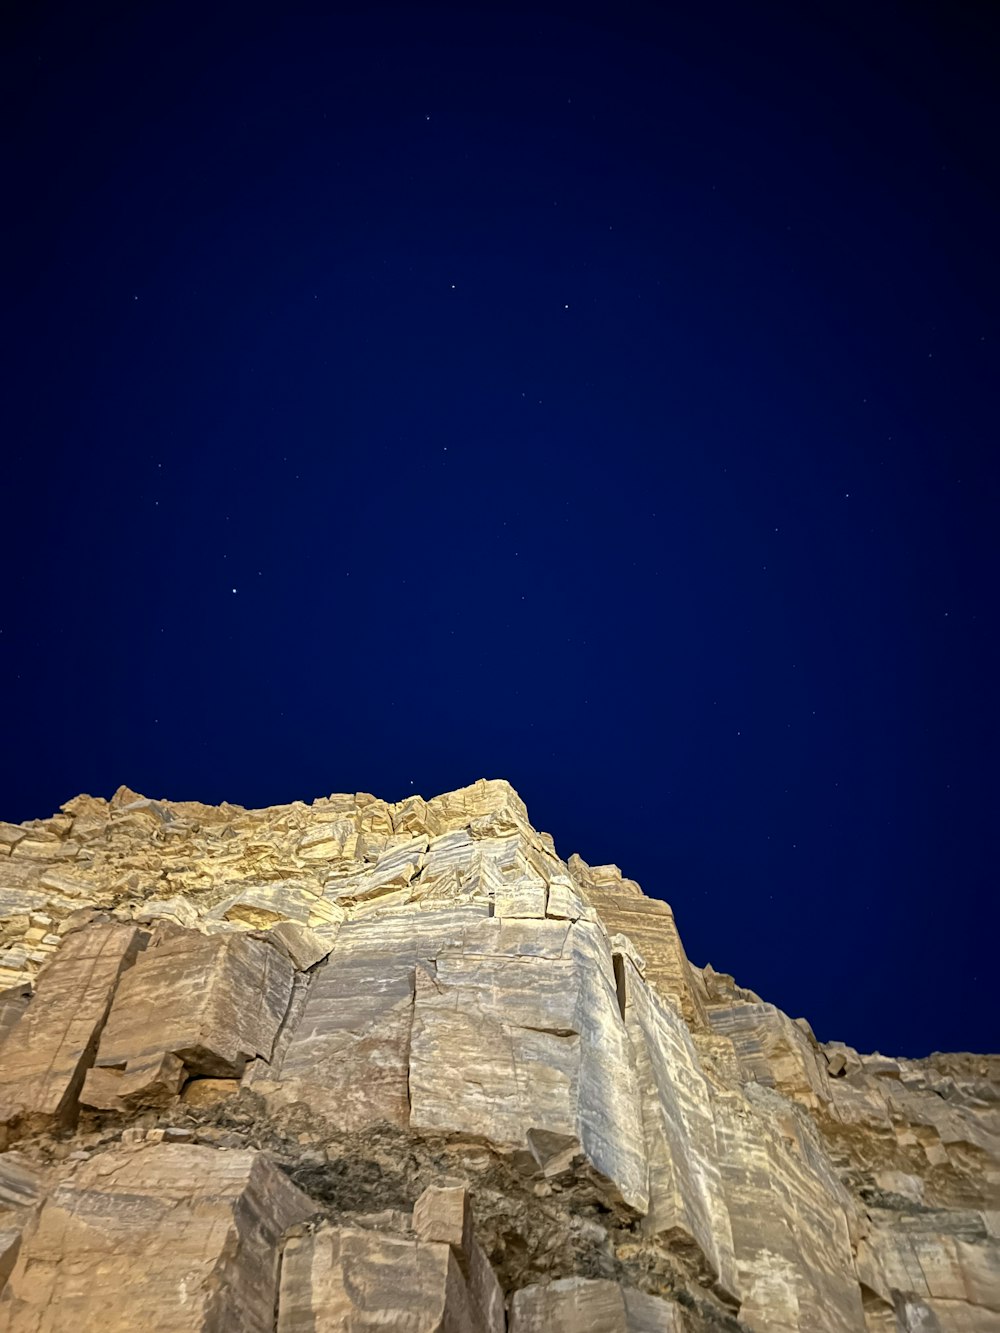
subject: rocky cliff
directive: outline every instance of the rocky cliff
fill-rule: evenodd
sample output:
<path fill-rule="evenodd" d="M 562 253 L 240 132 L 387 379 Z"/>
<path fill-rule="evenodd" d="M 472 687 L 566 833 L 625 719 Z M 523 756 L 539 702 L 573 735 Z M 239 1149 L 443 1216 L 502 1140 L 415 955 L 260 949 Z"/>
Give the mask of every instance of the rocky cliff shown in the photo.
<path fill-rule="evenodd" d="M 81 795 L 54 817 L 0 828 L 0 1328 L 15 1333 L 100 1330 L 455 1333 L 848 1333 L 982 1333 L 1000 1329 L 1000 1057 L 962 1054 L 903 1061 L 817 1042 L 807 1022 L 789 1017 L 721 973 L 689 963 L 670 909 L 612 867 L 561 859 L 507 782 L 483 781 L 449 795 L 390 804 L 363 793 L 257 810 L 147 799 L 123 787 L 110 801 Z"/>

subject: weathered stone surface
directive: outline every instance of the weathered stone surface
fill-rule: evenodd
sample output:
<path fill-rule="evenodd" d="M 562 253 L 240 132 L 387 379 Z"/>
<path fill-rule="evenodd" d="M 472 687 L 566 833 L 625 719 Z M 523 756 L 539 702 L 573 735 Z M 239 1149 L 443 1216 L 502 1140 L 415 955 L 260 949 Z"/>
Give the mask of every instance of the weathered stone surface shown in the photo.
<path fill-rule="evenodd" d="M 852 1257 L 853 1204 L 811 1125 L 799 1116 L 795 1106 L 769 1090 L 750 1086 L 749 1096 L 733 1093 L 715 1098 L 719 1165 L 732 1229 L 741 1317 L 753 1329 L 831 1333 L 864 1327 L 861 1293 Z"/>
<path fill-rule="evenodd" d="M 831 1098 L 828 1075 L 801 1029 L 773 1005 L 762 1003 L 744 1003 L 729 1007 L 708 1006 L 708 1015 L 713 1031 L 725 1036 L 733 1042 L 746 1079 L 778 1089 L 806 1106 L 818 1108 Z"/>
<path fill-rule="evenodd" d="M 255 1081 L 254 1085 L 275 1107 L 303 1101 L 318 1116 L 343 1129 L 351 1130 L 382 1121 L 406 1125 L 409 1119 L 409 1055 L 417 963 L 427 963 L 448 946 L 461 947 L 466 931 L 485 917 L 486 907 L 412 913 L 399 910 L 344 923 L 333 951 L 312 978 L 306 1001 L 283 1059 L 268 1080 Z"/>
<path fill-rule="evenodd" d="M 321 934 L 296 922 L 283 920 L 269 929 L 269 935 L 285 949 L 297 969 L 307 970 L 327 956 L 333 949 L 336 940 L 337 926 L 328 934 Z"/>
<path fill-rule="evenodd" d="M 40 980 L 38 992 L 0 1046 L 0 1126 L 12 1131 L 72 1125 L 77 1114 L 77 1097 L 93 1055 L 120 975 L 133 964 L 141 941 L 138 930 L 130 925 L 91 929 L 68 937 Z"/>
<path fill-rule="evenodd" d="M 121 1069 L 102 1069 L 91 1067 L 86 1073 L 79 1097 L 79 1104 L 82 1108 L 112 1111 L 124 1113 L 127 1109 L 120 1095 L 123 1073 Z"/>
<path fill-rule="evenodd" d="M 463 1186 L 430 1186 L 417 1198 L 412 1215 L 412 1228 L 418 1240 L 449 1245 L 467 1284 L 469 1300 L 485 1333 L 504 1333 L 506 1321 L 504 1296 L 490 1263 L 475 1236 L 473 1212 L 468 1190 Z"/>
<path fill-rule="evenodd" d="M 443 1187 L 432 1186 L 423 1192 L 414 1205 L 412 1223 L 413 1229 L 418 1239 L 449 1244 L 461 1255 L 465 1255 L 471 1247 L 473 1236 L 472 1209 L 467 1190 L 463 1186 Z"/>
<path fill-rule="evenodd" d="M 624 1202 L 643 1212 L 649 1200 L 640 1111 L 609 951 L 600 930 L 585 923 L 501 921 L 493 919 L 469 935 L 461 951 L 441 952 L 431 965 L 418 970 L 410 1064 L 411 1127 L 456 1132 L 526 1150 L 545 1174 L 563 1173 L 579 1157 L 591 1163 L 619 1192 Z"/>
<path fill-rule="evenodd" d="M 990 1234 L 990 1221 L 981 1213 L 921 1209 L 901 1216 L 879 1210 L 873 1214 L 871 1230 L 860 1244 L 857 1263 L 859 1273 L 871 1292 L 882 1300 L 883 1307 L 901 1305 L 906 1311 L 904 1329 L 934 1328 L 934 1318 L 942 1328 L 965 1327 L 986 1330 L 1000 1326 L 1000 1238 Z"/>
<path fill-rule="evenodd" d="M 83 1163 L 72 1178 L 55 1187 L 25 1231 L 10 1278 L 0 1297 L 0 1326 L 12 1333 L 105 1333 L 180 1333 L 232 1329 L 247 1333 L 269 1333 L 273 1330 L 278 1240 L 285 1230 L 310 1216 L 315 1206 L 261 1154 L 185 1145 L 141 1145 L 135 1150 L 122 1148 Z"/>
<path fill-rule="evenodd" d="M 30 984 L 22 983 L 0 992 L 0 1047 L 5 1036 L 21 1017 L 32 995 L 32 989 Z"/>
<path fill-rule="evenodd" d="M 643 984 L 630 959 L 619 966 L 625 994 L 625 1016 L 641 1100 L 649 1178 L 649 1208 L 643 1225 L 651 1234 L 665 1237 L 673 1247 L 687 1251 L 693 1265 L 736 1305 L 738 1290 L 730 1219 L 719 1170 L 720 1150 L 716 1131 L 714 1097 L 700 1065 L 688 1028 L 676 1011 Z"/>
<path fill-rule="evenodd" d="M 185 1104 L 196 1107 L 209 1107 L 238 1094 L 240 1087 L 240 1080 L 205 1077 L 191 1079 L 183 1089 L 182 1099 Z"/>
<path fill-rule="evenodd" d="M 121 982 L 97 1053 L 98 1068 L 125 1068 L 129 1096 L 140 1098 L 150 1072 L 163 1068 L 164 1056 L 176 1057 L 188 1073 L 222 1077 L 239 1075 L 250 1057 L 271 1057 L 275 1037 L 289 1005 L 294 967 L 284 952 L 264 939 L 238 934 L 209 937 L 195 932 L 180 932 L 156 938 Z M 165 1083 L 154 1073 L 148 1094 L 158 1100 Z"/>
<path fill-rule="evenodd" d="M 707 1026 L 707 1016 L 670 907 L 660 900 L 646 898 L 641 892 L 622 892 L 633 882 L 610 876 L 594 881 L 594 872 L 606 869 L 589 867 L 575 858 L 581 869 L 584 889 L 589 885 L 589 896 L 609 934 L 622 933 L 629 937 L 645 961 L 645 975 L 664 997 L 676 1006 L 689 1025 L 699 1027 Z"/>
<path fill-rule="evenodd" d="M 293 1237 L 286 1244 L 282 1264 L 276 1333 L 360 1333 L 364 1330 L 384 1329 L 410 1333 L 502 1333 L 503 1324 L 481 1308 L 463 1272 L 457 1255 L 450 1245 L 363 1229 L 323 1225 L 308 1235 Z"/>
<path fill-rule="evenodd" d="M 615 1282 L 571 1277 L 543 1286 L 532 1286 L 515 1293 L 511 1304 L 510 1333 L 686 1333 L 681 1312 L 675 1304 L 620 1285 Z"/>
<path fill-rule="evenodd" d="M 79 796 L 53 818 L 0 827 L 0 1109 L 16 1151 L 0 1152 L 0 1327 L 224 1329 L 274 1327 L 275 1272 L 284 1253 L 279 1328 L 503 1331 L 506 1301 L 512 1328 L 670 1330 L 705 1333 L 982 1333 L 1000 1322 L 1000 1057 L 952 1054 L 905 1061 L 818 1041 L 805 1019 L 792 1019 L 726 974 L 688 962 L 672 911 L 612 866 L 562 860 L 508 783 L 481 781 L 439 797 L 388 803 L 362 792 L 258 810 L 148 799 L 124 787 L 109 800 Z M 197 1155 L 163 1174 L 150 1154 L 181 1146 Z M 316 1202 L 292 1207 L 276 1161 Z M 324 1214 L 314 1228 L 297 1225 L 314 1205 Z"/>

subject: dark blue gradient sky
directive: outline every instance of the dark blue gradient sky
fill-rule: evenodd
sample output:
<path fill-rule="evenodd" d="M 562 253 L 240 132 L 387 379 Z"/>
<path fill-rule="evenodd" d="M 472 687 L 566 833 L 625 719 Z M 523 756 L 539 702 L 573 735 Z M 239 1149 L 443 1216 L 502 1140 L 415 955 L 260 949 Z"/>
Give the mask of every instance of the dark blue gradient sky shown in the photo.
<path fill-rule="evenodd" d="M 725 970 L 831 1038 L 894 1053 L 997 1048 L 997 514 L 997 48 L 988 5 L 389 6 L 12 6 L 5 21 L 6 238 L 0 628 L 0 819 L 42 817 L 81 790 L 108 796 L 122 781 L 150 795 L 263 805 L 346 790 L 432 795 L 487 775 L 509 777 L 563 854 L 614 862 L 674 908 L 692 960 Z"/>

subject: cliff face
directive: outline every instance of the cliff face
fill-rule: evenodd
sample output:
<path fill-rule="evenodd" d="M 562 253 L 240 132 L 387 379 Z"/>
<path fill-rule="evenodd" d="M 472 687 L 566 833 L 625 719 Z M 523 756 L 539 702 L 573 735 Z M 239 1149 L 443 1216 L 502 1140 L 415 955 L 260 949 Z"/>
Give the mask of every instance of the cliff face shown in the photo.
<path fill-rule="evenodd" d="M 464 1333 L 685 1333 L 1000 1330 L 1000 1057 L 955 1055 L 898 1061 L 816 1041 L 810 1029 L 717 972 L 689 964 L 670 910 L 612 867 L 562 861 L 507 782 L 480 782 L 452 794 L 390 805 L 364 793 L 254 811 L 146 799 L 123 787 L 110 802 L 81 795 L 51 819 L 0 827 L 0 1324 L 15 1333 L 67 1330 Z"/>

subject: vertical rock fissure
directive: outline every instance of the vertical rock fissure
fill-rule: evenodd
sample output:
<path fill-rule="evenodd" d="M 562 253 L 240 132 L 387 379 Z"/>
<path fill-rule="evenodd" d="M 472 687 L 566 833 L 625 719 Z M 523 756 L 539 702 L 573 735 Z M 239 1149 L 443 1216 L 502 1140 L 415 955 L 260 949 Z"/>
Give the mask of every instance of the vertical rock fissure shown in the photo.
<path fill-rule="evenodd" d="M 624 959 L 622 953 L 614 953 L 612 957 L 616 994 L 621 1017 L 624 1023 L 626 1014 L 626 998 Z"/>

